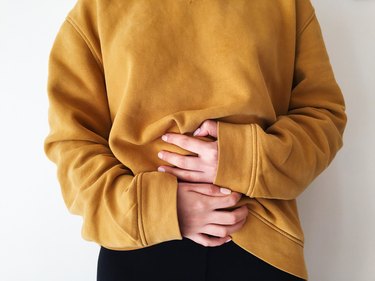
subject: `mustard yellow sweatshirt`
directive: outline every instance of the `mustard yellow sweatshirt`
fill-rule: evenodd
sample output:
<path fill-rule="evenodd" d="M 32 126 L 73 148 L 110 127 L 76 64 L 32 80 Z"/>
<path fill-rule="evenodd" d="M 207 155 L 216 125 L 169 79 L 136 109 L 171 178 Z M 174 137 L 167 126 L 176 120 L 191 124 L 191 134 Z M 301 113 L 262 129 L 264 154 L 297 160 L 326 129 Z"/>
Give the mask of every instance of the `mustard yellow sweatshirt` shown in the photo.
<path fill-rule="evenodd" d="M 167 150 L 186 155 L 195 155 L 160 139 L 167 131 L 190 135 L 206 119 L 218 120 L 218 170 L 214 184 L 245 194 L 237 206 L 248 204 L 249 215 L 243 228 L 232 235 L 235 243 L 277 268 L 307 280 L 303 249 L 304 239 L 299 220 L 295 199 L 329 164 L 341 147 L 346 118 L 343 96 L 335 80 L 314 9 L 309 0 L 110 0 L 79 0 L 62 25 L 50 54 L 48 85 L 50 132 L 45 141 L 45 152 L 56 165 L 63 198 L 70 212 L 83 216 L 82 237 L 111 249 L 124 250 L 136 249 L 175 239 L 182 239 L 179 228 L 176 205 L 177 180 L 175 176 L 157 171 L 158 166 L 168 164 L 157 157 L 158 151 Z"/>

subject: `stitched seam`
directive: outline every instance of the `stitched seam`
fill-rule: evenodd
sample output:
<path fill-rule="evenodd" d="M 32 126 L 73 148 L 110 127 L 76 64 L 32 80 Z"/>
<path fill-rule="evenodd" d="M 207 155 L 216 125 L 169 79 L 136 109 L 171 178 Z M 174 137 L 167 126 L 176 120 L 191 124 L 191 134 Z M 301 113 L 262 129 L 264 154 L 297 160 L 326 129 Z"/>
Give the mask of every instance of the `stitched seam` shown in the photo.
<path fill-rule="evenodd" d="M 84 41 L 88 47 L 94 58 L 97 64 L 104 74 L 103 65 L 99 55 L 96 52 L 93 46 L 88 38 L 82 30 L 82 29 L 79 28 L 78 24 L 76 24 L 72 18 L 68 16 L 66 19 L 67 22 L 70 23 L 73 28 L 80 36 Z"/>
<path fill-rule="evenodd" d="M 249 193 L 251 197 L 253 196 L 255 191 L 254 190 L 255 188 L 256 176 L 258 173 L 258 163 L 257 158 L 258 160 L 257 141 L 257 132 L 255 126 L 256 125 L 251 125 L 252 143 L 252 148 L 253 146 L 252 153 L 252 166 L 250 184 L 249 189 Z"/>
<path fill-rule="evenodd" d="M 254 152 L 254 137 L 255 139 L 253 127 L 254 126 L 250 125 L 250 131 L 252 139 L 251 145 L 252 147 L 252 161 L 251 166 L 252 164 L 251 171 L 250 185 L 249 188 L 252 192 L 253 191 L 252 186 L 253 188 L 253 181 L 255 169 L 255 165 L 254 167 L 256 156 Z"/>
<path fill-rule="evenodd" d="M 218 148 L 218 156 L 217 154 L 218 160 L 218 166 L 214 181 L 214 183 L 217 183 L 217 179 L 219 172 L 219 171 L 221 168 L 222 163 L 221 163 L 220 159 L 221 155 L 221 148 L 220 150 L 221 144 L 221 140 L 219 136 L 220 136 L 220 128 L 221 124 L 220 123 L 222 122 L 218 121 L 217 128 L 217 133 L 218 139 L 217 137 L 218 143 L 217 142 Z M 219 166 L 220 164 L 220 168 Z"/>
<path fill-rule="evenodd" d="M 297 33 L 297 37 L 301 36 L 304 31 L 305 31 L 312 21 L 314 19 L 315 15 L 315 11 L 313 10 L 311 14 L 308 18 L 304 25 L 303 25 Z"/>
<path fill-rule="evenodd" d="M 138 211 L 139 209 L 138 218 L 138 223 L 139 231 L 141 239 L 142 244 L 145 246 L 147 245 L 146 235 L 145 234 L 142 215 L 143 211 L 142 207 L 143 207 L 142 201 L 143 197 L 142 186 L 142 174 L 140 174 L 137 182 L 137 187 L 136 187 L 138 192 L 137 192 L 139 200 L 139 206 Z"/>
<path fill-rule="evenodd" d="M 276 226 L 272 223 L 267 220 L 255 212 L 249 209 L 249 212 L 267 225 L 271 228 L 278 232 L 290 240 L 303 247 L 304 244 L 302 240 L 299 239 L 285 231 Z"/>
<path fill-rule="evenodd" d="M 253 152 L 251 156 L 250 171 L 250 175 L 249 179 L 248 188 L 246 195 L 250 195 L 252 192 L 251 188 L 252 186 L 252 180 L 254 168 L 254 154 Z M 253 146 L 253 140 L 252 129 L 251 125 L 249 125 L 250 127 L 251 141 L 250 145 Z"/>

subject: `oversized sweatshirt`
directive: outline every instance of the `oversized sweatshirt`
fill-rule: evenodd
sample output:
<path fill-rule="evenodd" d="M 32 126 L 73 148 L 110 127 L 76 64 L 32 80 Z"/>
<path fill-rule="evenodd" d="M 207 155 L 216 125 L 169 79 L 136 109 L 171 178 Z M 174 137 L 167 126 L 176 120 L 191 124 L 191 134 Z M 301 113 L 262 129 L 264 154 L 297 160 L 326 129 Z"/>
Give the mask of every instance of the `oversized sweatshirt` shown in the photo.
<path fill-rule="evenodd" d="M 157 167 L 168 164 L 156 156 L 159 151 L 166 150 L 185 155 L 195 154 L 161 140 L 163 133 L 171 132 L 189 135 L 206 119 L 218 121 L 218 167 L 214 184 L 244 194 L 236 206 L 247 205 L 249 214 L 243 227 L 232 235 L 232 240 L 241 247 L 277 268 L 307 280 L 303 249 L 304 241 L 295 199 L 330 163 L 341 146 L 346 119 L 343 96 L 334 76 L 314 8 L 309 0 L 79 0 L 69 13 L 59 31 L 50 54 L 48 85 L 50 134 L 45 138 L 45 152 L 56 165 L 63 198 L 69 212 L 83 217 L 82 238 L 116 250 L 130 250 L 146 247 L 169 240 L 181 240 L 177 211 L 177 196 L 178 180 L 174 175 L 157 171 Z M 213 139 L 200 137 L 208 142 Z"/>

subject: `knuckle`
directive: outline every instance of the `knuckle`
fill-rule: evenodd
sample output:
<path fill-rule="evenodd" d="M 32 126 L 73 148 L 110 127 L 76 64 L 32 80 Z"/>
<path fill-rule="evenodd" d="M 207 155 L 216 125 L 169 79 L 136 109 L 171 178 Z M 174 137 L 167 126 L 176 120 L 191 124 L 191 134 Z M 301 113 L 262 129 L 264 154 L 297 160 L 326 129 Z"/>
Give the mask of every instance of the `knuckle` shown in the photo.
<path fill-rule="evenodd" d="M 238 222 L 247 216 L 247 213 L 245 209 L 241 207 L 241 208 L 236 209 L 234 212 L 234 214 L 236 218 L 236 222 Z"/>
<path fill-rule="evenodd" d="M 202 206 L 203 206 L 202 210 L 205 212 L 207 212 L 207 210 L 211 210 L 212 209 L 211 206 L 211 202 L 210 202 L 206 200 L 202 202 Z"/>
<path fill-rule="evenodd" d="M 176 166 L 180 167 L 184 167 L 184 166 L 186 162 L 184 158 L 179 156 L 175 156 L 175 162 Z"/>
<path fill-rule="evenodd" d="M 216 163 L 217 159 L 217 155 L 215 151 L 213 150 L 209 150 L 205 156 L 204 154 L 204 160 L 209 163 Z"/>
<path fill-rule="evenodd" d="M 239 200 L 240 200 L 242 195 L 240 194 L 242 193 L 234 192 L 233 195 L 237 203 Z"/>
<path fill-rule="evenodd" d="M 208 193 L 211 195 L 215 195 L 217 190 L 217 189 L 214 185 L 210 184 L 209 186 L 208 184 Z"/>
<path fill-rule="evenodd" d="M 201 125 L 200 127 L 203 129 L 207 129 L 206 128 L 209 124 L 209 120 L 205 120 Z"/>
<path fill-rule="evenodd" d="M 183 135 L 181 135 L 181 137 L 178 142 L 180 146 L 184 147 L 188 145 L 189 140 L 187 136 Z"/>
<path fill-rule="evenodd" d="M 247 218 L 247 214 L 245 213 L 239 213 L 237 217 L 236 223 L 240 222 L 242 220 Z"/>
<path fill-rule="evenodd" d="M 188 181 L 192 182 L 193 180 L 194 182 L 194 176 L 190 173 L 186 171 L 182 171 L 184 172 L 181 172 L 181 176 Z"/>
<path fill-rule="evenodd" d="M 169 134 L 167 134 L 168 142 L 174 143 L 173 142 L 175 141 L 175 137 L 173 133 Z"/>
<path fill-rule="evenodd" d="M 215 123 L 215 121 L 208 119 L 206 120 L 205 120 L 203 124 L 204 124 L 204 126 L 208 127 L 206 128 L 212 127 Z"/>
<path fill-rule="evenodd" d="M 204 201 L 200 200 L 196 200 L 193 206 L 191 207 L 197 211 L 201 211 L 206 209 L 206 203 Z"/>
<path fill-rule="evenodd" d="M 230 224 L 234 224 L 238 222 L 240 220 L 238 215 L 235 214 L 237 213 L 231 213 L 230 215 L 229 213 L 228 222 Z"/>
<path fill-rule="evenodd" d="M 170 155 L 168 151 L 162 151 L 162 155 L 163 159 L 162 157 L 163 160 L 168 162 L 169 158 L 170 160 Z"/>
<path fill-rule="evenodd" d="M 239 217 L 236 223 L 242 225 L 244 224 L 246 220 L 246 216 L 244 217 Z"/>
<path fill-rule="evenodd" d="M 209 160 L 214 160 L 216 159 L 218 155 L 217 146 L 216 142 L 209 142 L 211 143 L 207 143 L 206 145 L 204 157 L 208 159 Z"/>
<path fill-rule="evenodd" d="M 231 194 L 226 198 L 228 205 L 232 206 L 236 204 L 237 200 L 235 196 L 236 195 Z"/>

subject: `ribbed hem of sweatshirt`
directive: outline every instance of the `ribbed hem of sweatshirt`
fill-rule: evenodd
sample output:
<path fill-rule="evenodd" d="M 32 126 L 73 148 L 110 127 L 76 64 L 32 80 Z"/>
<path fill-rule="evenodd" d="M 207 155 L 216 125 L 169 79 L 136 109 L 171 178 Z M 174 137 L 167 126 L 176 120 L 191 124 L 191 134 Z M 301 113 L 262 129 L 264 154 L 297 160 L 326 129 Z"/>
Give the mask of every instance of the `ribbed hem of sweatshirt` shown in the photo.
<path fill-rule="evenodd" d="M 226 123 L 218 121 L 218 165 L 217 174 L 213 184 L 217 185 L 227 187 L 234 191 L 250 196 L 254 185 L 257 164 L 256 141 L 256 131 L 255 124 L 238 124 Z"/>
<path fill-rule="evenodd" d="M 178 186 L 176 177 L 167 173 L 155 172 L 141 174 L 140 182 L 138 192 L 140 192 L 140 204 L 138 218 L 138 224 L 141 229 L 140 230 L 141 239 L 144 246 L 148 246 L 170 240 L 182 240 L 182 236 L 179 227 L 177 209 L 177 190 Z"/>

